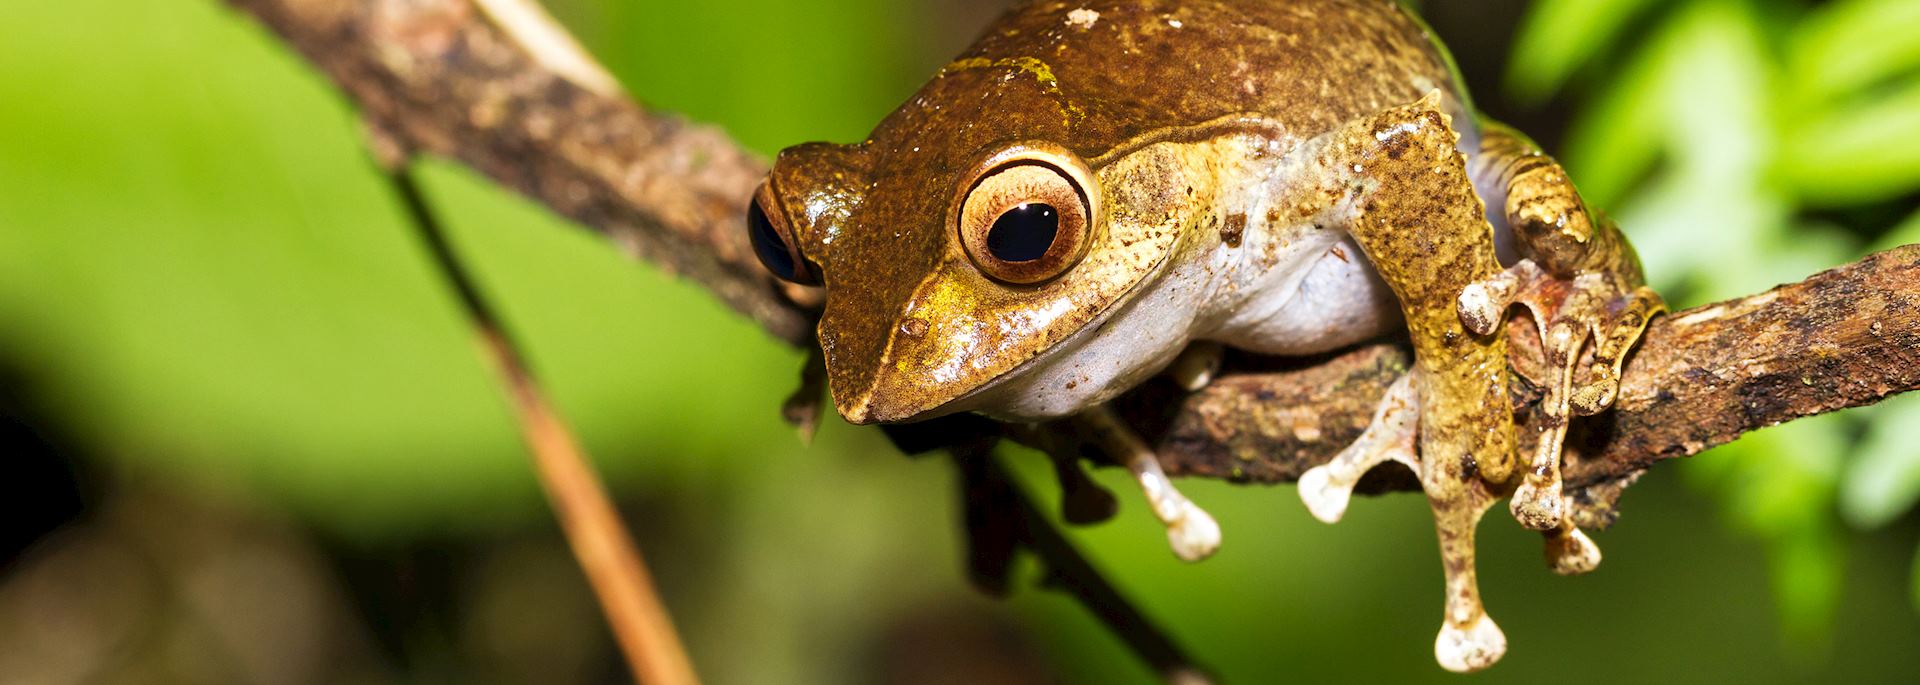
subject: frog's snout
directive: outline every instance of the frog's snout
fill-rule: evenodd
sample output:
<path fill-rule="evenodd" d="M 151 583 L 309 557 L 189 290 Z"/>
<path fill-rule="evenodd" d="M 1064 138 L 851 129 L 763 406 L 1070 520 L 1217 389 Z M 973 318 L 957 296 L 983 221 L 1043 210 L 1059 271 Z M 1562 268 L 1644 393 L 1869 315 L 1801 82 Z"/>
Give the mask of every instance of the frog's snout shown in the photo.
<path fill-rule="evenodd" d="M 936 411 L 959 394 L 941 384 L 913 379 L 884 362 L 878 369 L 862 378 L 843 375 L 839 384 L 829 383 L 837 412 L 850 423 L 858 425 L 903 422 L 932 417 Z"/>

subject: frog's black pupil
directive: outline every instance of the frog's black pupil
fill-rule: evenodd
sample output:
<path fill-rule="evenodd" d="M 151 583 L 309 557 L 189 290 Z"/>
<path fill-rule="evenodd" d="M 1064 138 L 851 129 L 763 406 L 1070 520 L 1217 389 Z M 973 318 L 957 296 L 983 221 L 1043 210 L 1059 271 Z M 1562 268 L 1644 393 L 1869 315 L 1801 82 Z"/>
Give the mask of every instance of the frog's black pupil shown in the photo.
<path fill-rule="evenodd" d="M 1042 203 L 1025 203 L 1006 211 L 996 219 L 986 238 L 987 249 L 995 258 L 1007 262 L 1024 262 L 1038 259 L 1045 255 L 1054 241 L 1058 230 L 1059 218 L 1055 207 Z"/>
<path fill-rule="evenodd" d="M 749 207 L 747 222 L 754 250 L 761 263 L 772 273 L 783 280 L 794 281 L 797 276 L 797 264 L 786 244 L 758 202 L 753 200 Z"/>

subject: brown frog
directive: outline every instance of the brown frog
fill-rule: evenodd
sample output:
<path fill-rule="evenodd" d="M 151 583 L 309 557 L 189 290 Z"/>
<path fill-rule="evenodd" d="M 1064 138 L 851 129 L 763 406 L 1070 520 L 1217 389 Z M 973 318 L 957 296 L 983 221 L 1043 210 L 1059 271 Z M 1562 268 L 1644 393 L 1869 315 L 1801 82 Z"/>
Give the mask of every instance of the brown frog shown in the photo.
<path fill-rule="evenodd" d="M 1202 559 L 1221 541 L 1216 522 L 1172 487 L 1149 450 L 1104 404 L 1192 351 L 1229 346 L 1263 354 L 1306 356 L 1401 330 L 1412 340 L 1416 365 L 1385 395 L 1371 427 L 1335 459 L 1303 476 L 1299 491 L 1314 516 L 1337 521 L 1360 474 L 1391 459 L 1417 472 L 1435 513 L 1447 583 L 1444 619 L 1434 652 L 1443 667 L 1462 672 L 1489 666 L 1505 652 L 1505 638 L 1481 607 L 1473 567 L 1474 529 L 1485 510 L 1508 493 L 1515 518 L 1546 536 L 1551 566 L 1562 573 L 1583 573 L 1599 561 L 1598 549 L 1570 521 L 1559 478 L 1559 450 L 1569 416 L 1603 410 L 1614 400 L 1621 361 L 1661 305 L 1619 231 L 1586 209 L 1561 168 L 1522 135 L 1477 117 L 1446 52 L 1418 19 L 1390 0 L 1146 1 L 1026 2 L 1008 12 L 860 144 L 806 144 L 783 151 L 750 208 L 749 227 L 762 262 L 781 279 L 826 288 L 818 334 L 834 405 L 851 423 L 906 422 L 965 410 L 1016 422 L 1066 421 L 1098 439 L 1134 473 L 1181 558 Z M 1517 455 L 1503 324 L 1513 303 L 1522 304 L 1545 344 L 1547 425 L 1532 455 Z"/>

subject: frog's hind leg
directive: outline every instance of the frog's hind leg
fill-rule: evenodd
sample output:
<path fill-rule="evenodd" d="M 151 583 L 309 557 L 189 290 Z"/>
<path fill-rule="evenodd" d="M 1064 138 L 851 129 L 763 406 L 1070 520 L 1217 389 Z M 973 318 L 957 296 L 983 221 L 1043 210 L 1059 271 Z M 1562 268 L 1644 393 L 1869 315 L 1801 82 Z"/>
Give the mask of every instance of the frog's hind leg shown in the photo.
<path fill-rule="evenodd" d="M 1415 353 L 1414 391 L 1418 399 L 1419 476 L 1435 516 L 1447 582 L 1444 622 L 1435 644 L 1436 659 L 1449 670 L 1468 671 L 1488 667 L 1505 652 L 1505 639 L 1481 606 L 1474 570 L 1474 528 L 1494 498 L 1489 485 L 1506 482 L 1513 469 L 1513 418 L 1507 388 L 1506 339 L 1494 333 L 1476 335 L 1465 328 L 1455 303 L 1465 287 L 1499 274 L 1491 227 L 1457 146 L 1459 138 L 1435 93 L 1409 106 L 1394 108 L 1352 123 L 1326 140 L 1315 166 L 1323 181 L 1304 202 L 1308 214 L 1323 208 L 1342 223 L 1398 298 Z"/>
<path fill-rule="evenodd" d="M 1169 541 L 1175 555 L 1186 562 L 1198 561 L 1214 554 L 1221 542 L 1221 529 L 1213 518 L 1176 489 L 1161 467 L 1156 455 L 1144 441 L 1121 421 L 1112 409 L 1105 404 L 1074 415 L 1073 421 L 1089 441 L 1130 471 L 1142 489 L 1155 516 L 1166 525 Z"/>
<path fill-rule="evenodd" d="M 1418 473 L 1419 467 L 1415 444 L 1418 435 L 1419 403 L 1413 384 L 1413 373 L 1409 372 L 1393 384 L 1382 397 L 1371 423 L 1359 437 L 1327 463 L 1311 468 L 1300 476 L 1298 483 L 1299 495 L 1313 516 L 1327 523 L 1335 523 L 1343 516 L 1354 488 L 1365 473 L 1375 466 L 1388 461 L 1398 461 Z"/>
<path fill-rule="evenodd" d="M 1617 396 L 1621 365 L 1653 316 L 1665 309 L 1662 301 L 1643 281 L 1638 260 L 1615 225 L 1590 213 L 1562 168 L 1523 136 L 1499 123 L 1487 122 L 1470 172 L 1495 194 L 1504 195 L 1503 211 L 1524 258 L 1499 274 L 1465 288 L 1458 299 L 1461 318 L 1477 334 L 1495 331 L 1509 306 L 1518 303 L 1529 312 L 1541 341 L 1547 372 L 1542 380 L 1544 425 L 1525 477 L 1512 497 L 1512 513 L 1523 525 L 1548 534 L 1550 557 L 1557 550 L 1565 551 L 1553 565 L 1561 572 L 1590 568 L 1598 559 L 1597 549 L 1566 522 L 1568 511 L 1562 492 L 1560 465 L 1567 424 L 1572 416 L 1597 413 L 1609 407 Z"/>

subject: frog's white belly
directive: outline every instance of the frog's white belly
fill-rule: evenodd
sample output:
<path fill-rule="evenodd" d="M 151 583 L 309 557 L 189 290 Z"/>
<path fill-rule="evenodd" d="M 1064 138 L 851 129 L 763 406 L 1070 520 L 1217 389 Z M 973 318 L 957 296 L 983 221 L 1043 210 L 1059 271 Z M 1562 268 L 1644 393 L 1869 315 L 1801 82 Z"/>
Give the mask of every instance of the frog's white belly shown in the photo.
<path fill-rule="evenodd" d="M 1292 283 L 1281 282 L 1253 293 L 1215 330 L 1199 336 L 1250 351 L 1276 355 L 1307 355 L 1330 351 L 1376 336 L 1401 325 L 1401 317 L 1395 297 L 1353 241 L 1344 236 L 1319 254 Z"/>

